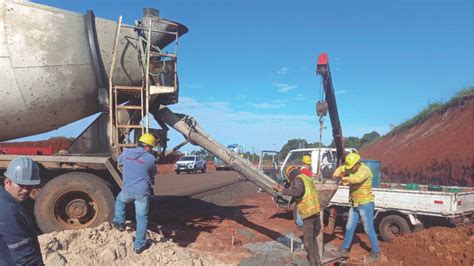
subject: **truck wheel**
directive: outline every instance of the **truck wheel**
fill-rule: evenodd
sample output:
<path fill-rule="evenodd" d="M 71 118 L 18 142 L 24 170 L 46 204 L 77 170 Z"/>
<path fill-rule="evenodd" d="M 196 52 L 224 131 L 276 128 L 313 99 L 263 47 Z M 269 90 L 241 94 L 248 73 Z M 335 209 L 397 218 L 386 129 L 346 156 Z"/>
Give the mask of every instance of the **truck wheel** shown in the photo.
<path fill-rule="evenodd" d="M 177 173 L 175 174 L 180 174 L 180 171 L 178 170 L 174 171 Z"/>
<path fill-rule="evenodd" d="M 194 166 L 193 170 L 192 171 L 193 174 L 196 174 L 197 172 L 197 166 Z"/>
<path fill-rule="evenodd" d="M 43 233 L 73 229 L 78 229 L 97 226 L 104 222 L 111 221 L 114 214 L 114 197 L 108 185 L 98 177 L 89 173 L 79 172 L 74 172 L 61 175 L 51 180 L 42 188 L 36 201 L 34 210 L 38 225 Z"/>
<path fill-rule="evenodd" d="M 410 229 L 408 224 L 406 220 L 402 217 L 398 215 L 389 215 L 385 217 L 384 217 L 381 222 L 379 226 L 379 232 L 381 236 L 384 241 L 389 242 L 396 238 L 396 237 L 410 233 Z"/>
<path fill-rule="evenodd" d="M 201 173 L 205 173 L 206 171 L 206 166 L 205 164 L 201 170 Z"/>

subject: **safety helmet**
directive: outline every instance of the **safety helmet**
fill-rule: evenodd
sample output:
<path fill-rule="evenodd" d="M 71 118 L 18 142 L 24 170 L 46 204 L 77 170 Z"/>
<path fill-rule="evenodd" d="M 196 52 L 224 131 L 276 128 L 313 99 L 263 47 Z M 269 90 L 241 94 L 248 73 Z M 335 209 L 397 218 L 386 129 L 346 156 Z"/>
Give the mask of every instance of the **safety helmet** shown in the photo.
<path fill-rule="evenodd" d="M 302 163 L 308 165 L 310 165 L 312 163 L 311 156 L 309 155 L 304 155 L 302 158 Z"/>
<path fill-rule="evenodd" d="M 346 169 L 351 169 L 359 162 L 361 158 L 359 154 L 354 152 L 350 152 L 352 153 L 347 154 L 345 158 L 345 164 L 344 164 Z"/>
<path fill-rule="evenodd" d="M 285 175 L 288 179 L 290 174 L 293 170 L 298 170 L 298 167 L 294 166 L 288 166 L 285 170 Z"/>
<path fill-rule="evenodd" d="M 151 134 L 144 134 L 140 137 L 139 142 L 141 142 L 147 145 L 151 146 L 155 146 L 156 138 Z"/>
<path fill-rule="evenodd" d="M 28 157 L 24 156 L 19 156 L 12 160 L 8 165 L 6 170 L 7 171 L 3 174 L 13 182 L 19 185 L 29 185 L 34 186 L 40 184 L 41 180 L 39 173 L 39 168 L 38 164 Z"/>

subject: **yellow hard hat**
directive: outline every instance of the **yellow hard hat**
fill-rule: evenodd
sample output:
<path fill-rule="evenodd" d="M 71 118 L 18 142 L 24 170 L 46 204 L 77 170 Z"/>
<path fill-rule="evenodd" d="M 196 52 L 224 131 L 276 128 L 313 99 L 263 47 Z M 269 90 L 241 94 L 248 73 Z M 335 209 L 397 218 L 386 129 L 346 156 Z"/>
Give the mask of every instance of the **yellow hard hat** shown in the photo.
<path fill-rule="evenodd" d="M 310 165 L 312 163 L 311 156 L 309 155 L 304 155 L 302 158 L 302 162 L 305 164 Z"/>
<path fill-rule="evenodd" d="M 285 175 L 288 179 L 289 178 L 289 174 L 294 170 L 299 168 L 295 166 L 288 166 L 285 170 Z"/>
<path fill-rule="evenodd" d="M 151 134 L 144 134 L 140 137 L 139 142 L 141 142 L 147 145 L 151 146 L 155 146 L 156 138 Z"/>
<path fill-rule="evenodd" d="M 345 160 L 345 164 L 344 164 L 346 169 L 352 169 L 354 165 L 355 165 L 359 162 L 361 158 L 360 155 L 354 152 L 352 152 L 347 155 L 346 154 Z"/>

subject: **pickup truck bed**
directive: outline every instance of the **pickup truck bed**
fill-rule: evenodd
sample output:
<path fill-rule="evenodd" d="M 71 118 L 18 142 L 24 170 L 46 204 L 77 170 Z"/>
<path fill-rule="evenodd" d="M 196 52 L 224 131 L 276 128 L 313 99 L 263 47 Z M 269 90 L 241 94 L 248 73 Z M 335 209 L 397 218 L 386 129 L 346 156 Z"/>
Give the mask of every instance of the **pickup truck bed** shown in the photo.
<path fill-rule="evenodd" d="M 437 216 L 449 218 L 454 218 L 458 216 L 464 216 L 467 214 L 474 213 L 474 191 L 470 187 L 471 191 L 465 192 L 432 191 L 418 190 L 392 189 L 390 188 L 373 188 L 375 209 L 381 211 L 395 210 L 399 212 L 433 216 Z M 349 201 L 349 187 L 345 186 L 340 186 L 328 205 L 350 206 Z M 443 190 L 447 190 L 448 187 L 443 187 Z"/>
<path fill-rule="evenodd" d="M 375 222 L 382 239 L 386 241 L 390 241 L 397 237 L 420 229 L 436 221 L 441 222 L 442 225 L 455 226 L 474 222 L 474 188 L 460 188 L 461 192 L 450 192 L 450 187 L 442 187 L 442 191 L 428 191 L 426 186 L 420 185 L 418 190 L 408 190 L 402 189 L 403 185 L 397 184 L 382 184 L 383 187 L 392 187 L 390 188 L 373 188 L 375 208 Z M 347 210 L 350 206 L 349 199 L 349 187 L 345 186 L 339 186 L 336 192 L 329 202 L 328 207 L 341 210 L 347 215 Z"/>

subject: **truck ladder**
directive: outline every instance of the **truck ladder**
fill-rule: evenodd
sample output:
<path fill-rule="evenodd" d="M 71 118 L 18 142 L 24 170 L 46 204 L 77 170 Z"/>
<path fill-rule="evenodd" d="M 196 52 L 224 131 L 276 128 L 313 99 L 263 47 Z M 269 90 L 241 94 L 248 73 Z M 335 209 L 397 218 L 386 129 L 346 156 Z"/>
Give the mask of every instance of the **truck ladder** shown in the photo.
<path fill-rule="evenodd" d="M 157 29 L 153 29 L 153 24 L 151 20 L 145 25 L 128 26 L 122 23 L 122 15 L 118 19 L 109 78 L 109 129 L 112 134 L 111 141 L 111 146 L 116 149 L 117 155 L 121 153 L 123 148 L 134 147 L 138 144 L 130 141 L 130 134 L 133 129 L 134 135 L 134 139 L 143 134 L 150 132 L 149 124 L 150 114 L 151 91 L 155 94 L 177 91 L 177 76 L 176 72 L 178 32 L 170 32 Z M 142 86 L 117 85 L 113 83 L 113 75 L 117 53 L 117 49 L 122 28 L 133 28 L 137 33 L 135 40 L 143 75 Z M 173 35 L 175 39 L 175 53 L 170 53 L 162 52 L 160 48 L 152 44 L 152 34 L 166 34 Z M 173 82 L 170 86 L 164 76 L 164 72 L 154 73 L 157 61 L 161 61 L 164 70 L 166 63 L 165 58 L 172 58 L 171 62 L 174 64 Z M 120 124 L 122 114 L 126 117 L 127 112 L 129 116 L 128 121 L 124 124 Z M 163 20 L 162 22 L 178 26 L 177 24 Z"/>
<path fill-rule="evenodd" d="M 124 148 L 131 147 L 135 147 L 137 143 L 130 143 L 130 134 L 132 130 L 136 134 L 142 134 L 148 131 L 148 123 L 144 125 L 143 120 L 147 115 L 148 109 L 147 100 L 149 95 L 149 91 L 146 80 L 141 86 L 136 86 L 118 85 L 113 83 L 113 76 L 115 69 L 115 64 L 121 31 L 124 26 L 122 23 L 122 16 L 120 16 L 118 20 L 116 31 L 115 40 L 112 53 L 112 59 L 109 78 L 109 129 L 111 133 L 110 144 L 115 150 L 117 155 L 121 153 Z M 119 113 L 122 113 L 125 118 L 127 112 L 129 115 L 129 119 L 124 123 L 120 118 Z M 138 118 L 136 116 L 136 112 L 140 112 Z"/>

